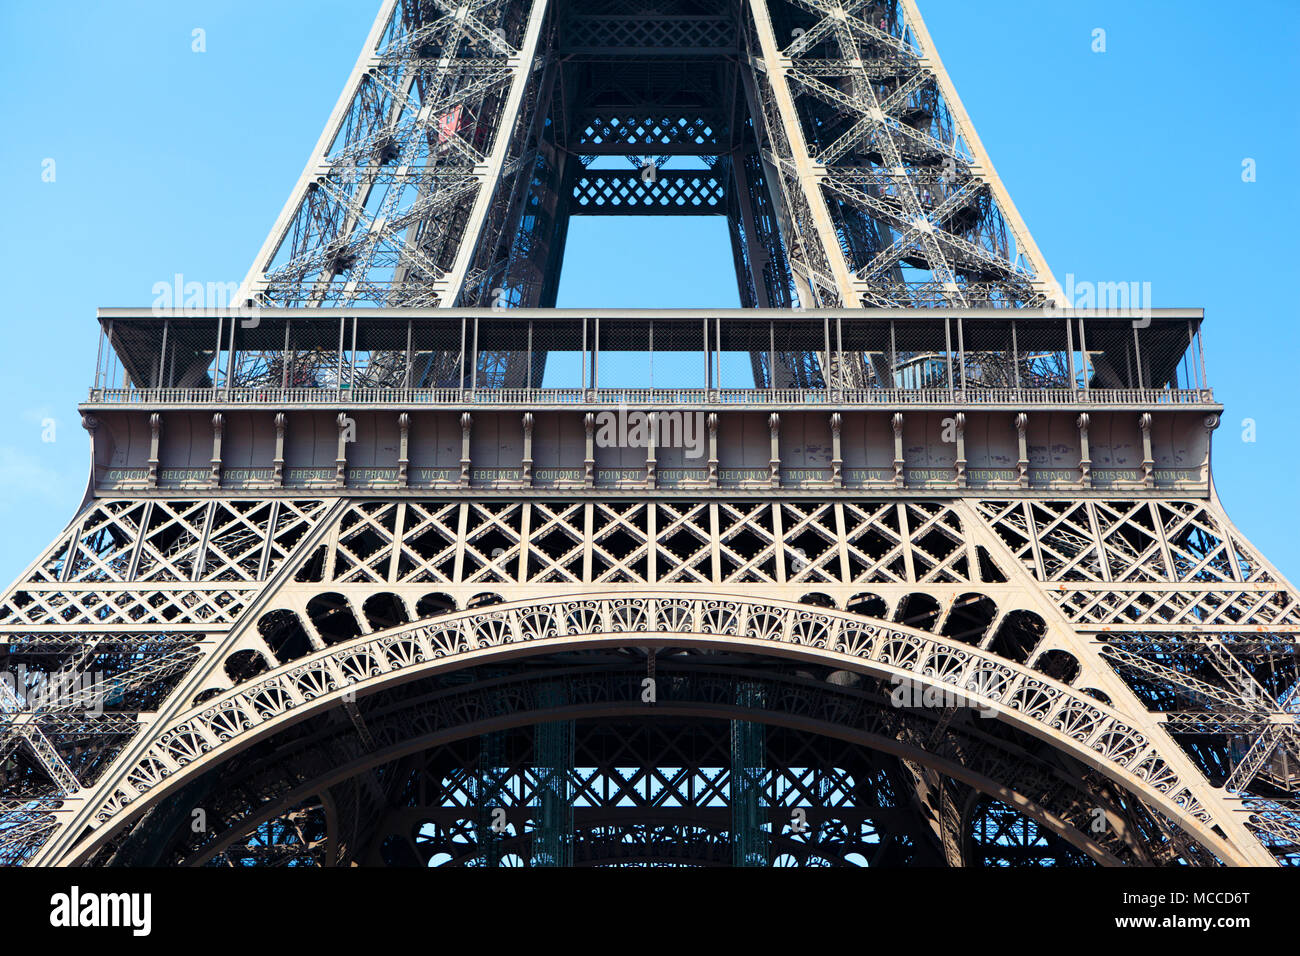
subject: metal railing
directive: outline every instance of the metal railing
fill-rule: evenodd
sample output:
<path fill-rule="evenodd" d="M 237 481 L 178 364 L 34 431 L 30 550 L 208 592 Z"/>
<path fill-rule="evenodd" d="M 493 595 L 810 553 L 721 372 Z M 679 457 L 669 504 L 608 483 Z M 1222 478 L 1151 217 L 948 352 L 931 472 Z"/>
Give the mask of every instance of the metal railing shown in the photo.
<path fill-rule="evenodd" d="M 676 406 L 1024 406 L 1071 405 L 1147 407 L 1215 404 L 1211 389 L 932 388 L 804 389 L 606 388 L 587 389 L 461 388 L 289 388 L 235 387 L 227 388 L 91 388 L 88 403 L 98 405 L 159 406 L 221 405 L 288 406 L 392 405 L 397 406 L 492 406 L 557 407 L 597 405 Z"/>

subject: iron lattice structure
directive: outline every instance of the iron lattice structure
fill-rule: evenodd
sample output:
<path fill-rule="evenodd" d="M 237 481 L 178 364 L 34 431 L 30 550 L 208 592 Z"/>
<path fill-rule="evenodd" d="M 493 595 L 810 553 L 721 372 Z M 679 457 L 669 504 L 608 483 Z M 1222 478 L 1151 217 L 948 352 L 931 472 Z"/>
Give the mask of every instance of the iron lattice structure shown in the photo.
<path fill-rule="evenodd" d="M 450 4 L 386 2 L 331 121 L 244 285 L 248 297 L 266 305 L 554 306 L 568 216 L 592 214 L 720 214 L 728 216 L 743 305 L 764 307 L 1044 305 L 1055 283 L 987 157 L 910 2 L 733 3 L 726 0 L 586 0 Z M 594 159 L 632 157 L 634 170 L 602 169 Z M 658 170 L 672 156 L 697 165 Z"/>
<path fill-rule="evenodd" d="M 336 110 L 246 281 L 242 308 L 212 312 L 101 310 L 102 356 L 82 419 L 92 437 L 92 478 L 75 519 L 0 598 L 0 862 L 45 865 L 1266 865 L 1300 863 L 1300 597 L 1229 522 L 1209 478 L 1210 442 L 1221 411 L 1206 382 L 1198 310 L 1105 314 L 1062 309 L 1053 279 L 987 157 L 911 1 L 386 0 Z M 554 310 L 570 215 L 725 215 L 742 310 Z M 600 373 L 618 355 L 641 357 L 660 379 L 633 385 Z M 604 434 L 611 413 L 650 415 L 642 440 Z"/>

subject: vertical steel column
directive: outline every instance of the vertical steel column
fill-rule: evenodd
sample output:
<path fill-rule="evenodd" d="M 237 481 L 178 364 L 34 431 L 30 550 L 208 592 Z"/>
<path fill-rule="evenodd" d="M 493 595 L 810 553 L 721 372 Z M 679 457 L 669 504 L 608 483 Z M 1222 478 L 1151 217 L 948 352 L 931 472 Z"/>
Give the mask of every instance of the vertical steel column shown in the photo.
<path fill-rule="evenodd" d="M 232 385 L 234 377 L 236 354 L 236 328 L 238 324 L 237 320 L 232 316 L 230 322 L 229 345 L 227 359 L 227 369 L 225 379 L 225 383 L 227 394 Z"/>
<path fill-rule="evenodd" d="M 1136 370 L 1136 376 L 1137 386 L 1140 390 L 1146 387 L 1142 364 L 1138 329 L 1135 325 L 1133 328 L 1134 348 L 1134 362 Z"/>
<path fill-rule="evenodd" d="M 714 359 L 716 367 L 716 386 L 720 391 L 723 387 L 721 361 L 721 316 L 715 316 L 714 328 L 715 332 L 714 347 Z"/>
<path fill-rule="evenodd" d="M 1090 381 L 1091 375 L 1086 342 L 1085 323 L 1083 317 L 1079 317 L 1079 351 L 1082 365 L 1083 387 L 1084 392 L 1087 393 L 1090 389 Z"/>
<path fill-rule="evenodd" d="M 218 317 L 213 365 L 213 370 L 212 383 L 214 390 L 221 388 L 221 350 L 222 334 L 224 319 L 223 315 Z"/>
<path fill-rule="evenodd" d="M 1197 356 L 1199 360 L 1200 374 L 1200 379 L 1204 389 L 1209 387 L 1208 379 L 1206 374 L 1204 336 L 1202 325 L 1199 322 L 1196 327 Z"/>
<path fill-rule="evenodd" d="M 1012 360 L 1014 375 L 1014 386 L 1018 391 L 1020 387 L 1020 372 L 1018 354 L 1018 344 L 1015 318 L 1012 316 L 1011 323 L 1012 353 Z"/>
<path fill-rule="evenodd" d="M 712 391 L 712 362 L 710 352 L 708 323 L 707 318 L 702 320 L 702 333 L 703 337 L 702 348 L 705 370 L 704 382 L 706 391 Z"/>
<path fill-rule="evenodd" d="M 284 345 L 281 360 L 282 367 L 281 372 L 281 388 L 288 388 L 289 384 L 289 369 L 291 362 L 290 357 L 290 332 L 291 320 L 286 317 L 285 324 Z"/>
<path fill-rule="evenodd" d="M 357 326 L 358 322 L 358 318 L 354 315 L 352 318 L 352 336 L 351 347 L 349 355 L 349 363 L 347 388 L 350 390 L 355 386 L 355 365 L 356 359 L 358 330 Z"/>
<path fill-rule="evenodd" d="M 479 362 L 479 319 L 476 315 L 473 320 L 472 349 L 470 386 L 472 392 L 476 390 L 477 386 L 477 374 Z"/>
<path fill-rule="evenodd" d="M 337 358 L 336 365 L 336 373 L 335 390 L 341 389 L 342 383 L 343 373 L 342 365 L 345 340 L 345 325 L 346 319 L 340 316 L 339 323 L 339 330 Z"/>
<path fill-rule="evenodd" d="M 499 867 L 503 856 L 501 844 L 506 834 L 501 822 L 505 816 L 505 806 L 502 798 L 505 793 L 504 782 L 510 771 L 503 753 L 506 734 L 500 731 L 481 735 L 479 739 L 479 757 L 474 780 L 475 791 L 476 833 L 478 844 L 478 865 L 485 867 Z"/>
<path fill-rule="evenodd" d="M 166 364 L 166 356 L 170 319 L 164 319 L 163 331 L 157 368 L 154 385 L 157 387 L 163 387 Z"/>
<path fill-rule="evenodd" d="M 413 362 L 413 354 L 412 350 L 413 336 L 413 320 L 408 318 L 404 369 L 403 378 L 403 388 L 408 390 L 411 386 L 411 373 Z"/>
<path fill-rule="evenodd" d="M 1072 323 L 1068 317 L 1065 322 L 1067 356 L 1069 383 L 1069 390 L 1073 392 L 1077 389 L 1077 378 L 1074 354 Z"/>
<path fill-rule="evenodd" d="M 945 342 L 945 363 L 949 395 L 950 399 L 953 399 L 954 381 L 952 366 L 952 348 L 950 319 L 945 315 L 944 320 Z"/>
<path fill-rule="evenodd" d="M 457 363 L 457 389 L 463 393 L 465 386 L 466 340 L 467 334 L 467 318 L 462 315 L 460 324 L 461 324 L 459 353 Z"/>
<path fill-rule="evenodd" d="M 775 371 L 776 367 L 775 328 L 775 320 L 769 320 L 770 346 L 769 352 L 768 375 L 768 385 L 769 389 L 773 389 L 777 388 Z"/>
<path fill-rule="evenodd" d="M 967 386 L 967 365 L 964 341 L 964 321 L 962 317 L 957 316 L 958 350 L 957 352 L 960 374 L 960 387 L 964 393 Z"/>
<path fill-rule="evenodd" d="M 734 866 L 765 867 L 770 864 L 770 837 L 763 818 L 764 790 L 766 779 L 766 741 L 765 724 L 734 719 L 731 723 L 731 753 L 730 786 L 732 862 Z M 762 706 L 763 698 L 762 687 L 742 682 L 736 688 L 736 701 L 739 706 L 747 708 Z"/>
<path fill-rule="evenodd" d="M 571 801 L 571 776 L 573 769 L 575 738 L 575 721 L 569 720 L 543 723 L 535 726 L 533 765 L 536 779 L 534 801 L 534 828 L 532 840 L 531 865 L 537 867 L 569 867 L 573 865 L 573 809 Z M 567 700 L 566 688 L 559 681 L 545 685 L 539 692 L 540 703 L 549 708 L 561 707 Z"/>

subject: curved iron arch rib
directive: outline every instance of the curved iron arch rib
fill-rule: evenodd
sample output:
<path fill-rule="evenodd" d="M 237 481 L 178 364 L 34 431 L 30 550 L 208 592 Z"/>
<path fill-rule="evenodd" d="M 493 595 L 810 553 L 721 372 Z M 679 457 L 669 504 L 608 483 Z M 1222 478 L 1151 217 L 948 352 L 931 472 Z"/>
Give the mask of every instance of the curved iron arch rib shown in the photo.
<path fill-rule="evenodd" d="M 1107 706 L 1041 674 L 978 649 L 933 634 L 837 611 L 784 602 L 687 593 L 669 598 L 650 592 L 627 592 L 619 596 L 587 596 L 503 604 L 373 633 L 280 667 L 189 710 L 155 735 L 149 747 L 120 766 L 114 791 L 93 810 L 93 829 L 63 859 L 82 860 L 110 833 L 181 784 L 234 753 L 315 712 L 433 672 L 559 651 L 619 645 L 710 648 L 823 663 L 880 679 L 910 682 L 923 693 L 959 691 L 1004 722 L 1039 739 L 1102 774 L 1183 827 L 1192 840 L 1229 864 L 1245 861 L 1240 851 L 1211 828 L 1210 818 L 1183 781 L 1161 760 L 1154 745 Z"/>

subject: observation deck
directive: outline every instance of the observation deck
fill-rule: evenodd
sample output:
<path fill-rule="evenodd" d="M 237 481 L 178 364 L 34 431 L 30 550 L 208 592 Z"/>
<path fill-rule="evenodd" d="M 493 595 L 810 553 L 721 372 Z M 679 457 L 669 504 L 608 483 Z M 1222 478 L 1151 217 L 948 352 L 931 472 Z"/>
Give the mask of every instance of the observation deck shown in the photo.
<path fill-rule="evenodd" d="M 1209 491 L 1209 435 L 1222 411 L 1206 381 L 1200 310 L 1164 309 L 1124 313 L 1046 309 L 662 310 L 304 308 L 241 310 L 100 309 L 101 345 L 94 384 L 81 410 L 95 437 L 95 493 L 325 491 L 390 493 L 468 490 L 507 493 L 527 488 L 681 493 L 717 487 L 743 492 L 855 490 L 934 491 Z"/>

